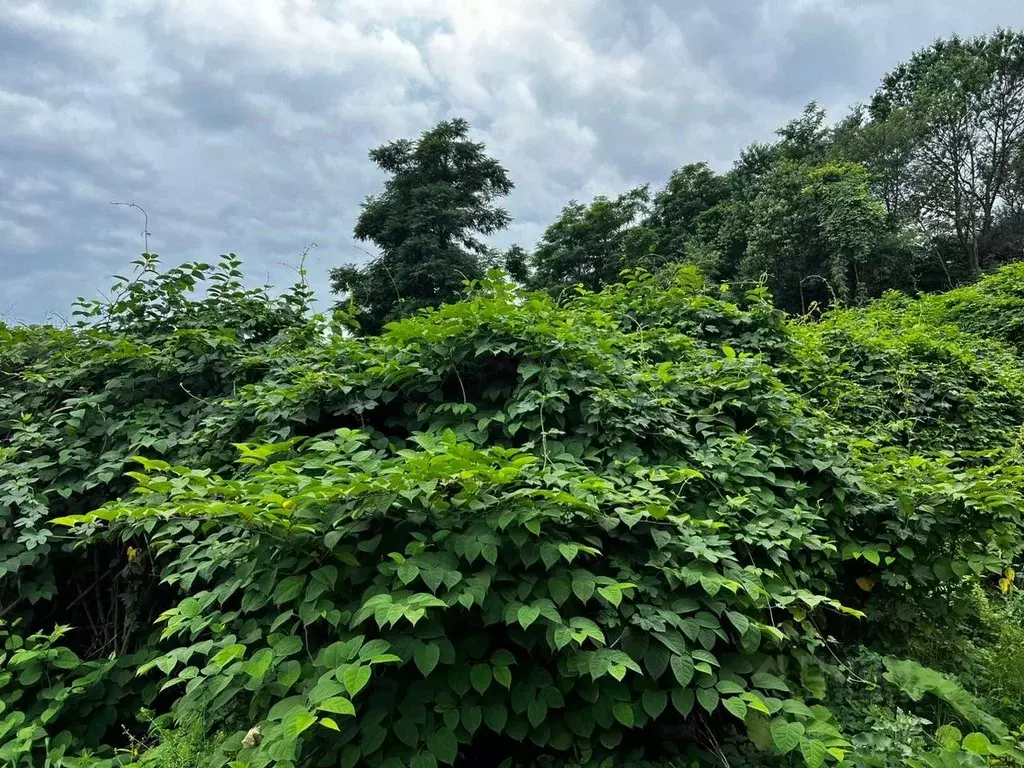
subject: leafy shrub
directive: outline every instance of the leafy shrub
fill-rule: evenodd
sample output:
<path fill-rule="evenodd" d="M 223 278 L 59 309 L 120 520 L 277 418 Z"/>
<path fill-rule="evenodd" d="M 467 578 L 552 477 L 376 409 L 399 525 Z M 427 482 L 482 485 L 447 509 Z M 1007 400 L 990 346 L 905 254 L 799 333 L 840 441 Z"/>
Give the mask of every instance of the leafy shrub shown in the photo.
<path fill-rule="evenodd" d="M 543 459 L 512 448 L 478 450 L 457 441 L 453 433 L 415 438 L 420 448 L 391 454 L 368 449 L 358 434 L 342 429 L 333 440 L 320 439 L 238 481 L 147 462 L 152 474 L 139 475 L 140 503 L 107 508 L 100 516 L 134 520 L 125 536 L 164 518 L 206 519 L 202 541 L 181 550 L 166 577 L 190 581 L 193 596 L 164 615 L 165 637 L 179 639 L 180 647 L 146 665 L 167 673 L 189 665 L 167 684 L 189 682 L 178 711 L 215 711 L 241 697 L 250 702 L 249 719 L 264 735 L 253 765 L 296 759 L 354 764 L 381 751 L 387 760 L 452 762 L 482 726 L 507 739 L 589 756 L 619 747 L 648 723 L 671 729 L 693 712 L 778 715 L 775 730 L 790 722 L 794 749 L 806 731 L 809 744 L 839 748 L 845 742 L 814 712 L 789 695 L 799 689 L 772 648 L 783 633 L 765 622 L 765 609 L 793 604 L 829 605 L 778 570 L 755 566 L 731 547 L 727 533 L 757 524 L 736 508 L 700 517 L 682 512 L 698 503 L 686 487 L 697 471 L 624 465 L 613 475 L 597 476 L 571 455 Z M 153 548 L 177 548 L 180 522 L 154 528 Z M 765 562 L 789 560 L 787 551 L 768 542 L 749 542 Z M 246 460 L 259 463 L 288 446 L 268 445 L 242 452 Z M 317 724 L 340 733 L 298 741 L 300 734 Z"/>
<path fill-rule="evenodd" d="M 112 752 L 103 739 L 108 729 L 139 704 L 123 694 L 125 683 L 135 675 L 131 658 L 112 658 L 105 660 L 85 661 L 59 642 L 65 633 L 65 628 L 58 628 L 49 633 L 37 633 L 26 637 L 0 623 L 0 640 L 3 644 L 0 661 L 0 760 L 6 766 L 35 766 L 40 753 L 44 754 L 52 766 L 77 765 L 76 755 Z M 100 768 L 106 761 L 89 764 Z"/>
<path fill-rule="evenodd" d="M 937 297 L 925 297 L 913 302 L 894 293 L 864 309 L 839 310 L 829 313 L 821 322 L 799 326 L 800 356 L 814 372 L 806 380 L 814 401 L 849 425 L 878 438 L 929 455 L 952 450 L 962 459 L 965 453 L 1008 445 L 1019 437 L 1018 427 L 1024 422 L 1024 372 L 1013 352 L 956 326 L 948 317 L 940 319 L 921 309 Z"/>
<path fill-rule="evenodd" d="M 393 324 L 379 337 L 350 339 L 339 322 L 301 316 L 302 288 L 282 300 L 243 291 L 226 264 L 225 293 L 192 299 L 193 268 L 150 278 L 120 306 L 93 306 L 99 323 L 74 329 L 5 330 L 0 343 L 5 478 L 0 501 L 13 525 L 4 529 L 8 593 L 35 631 L 63 607 L 95 633 L 67 635 L 86 668 L 112 653 L 118 676 L 103 697 L 112 706 L 87 735 L 70 730 L 69 750 L 102 749 L 101 759 L 131 759 L 139 709 L 152 707 L 162 743 L 142 761 L 202 754 L 204 765 L 600 765 L 715 760 L 729 754 L 772 764 L 971 759 L 963 738 L 949 756 L 914 736 L 873 747 L 828 691 L 853 685 L 847 660 L 866 642 L 884 645 L 922 625 L 957 627 L 963 595 L 1002 576 L 1021 551 L 1020 364 L 1010 351 L 950 326 L 918 322 L 913 303 L 833 313 L 814 326 L 787 320 L 761 288 L 742 294 L 708 290 L 693 269 L 627 277 L 626 283 L 557 303 L 545 294 L 522 294 L 494 273 L 463 302 Z M 876 723 L 897 722 L 892 701 L 864 699 Z M 80 574 L 88 572 L 101 607 L 84 609 Z M 20 751 L 27 765 L 50 753 L 42 736 Z"/>
<path fill-rule="evenodd" d="M 922 319 L 934 322 L 955 323 L 967 331 L 981 337 L 1001 340 L 1015 347 L 1019 352 L 1024 350 L 1024 261 L 1008 265 L 972 284 L 947 293 L 921 297 L 917 302 Z"/>

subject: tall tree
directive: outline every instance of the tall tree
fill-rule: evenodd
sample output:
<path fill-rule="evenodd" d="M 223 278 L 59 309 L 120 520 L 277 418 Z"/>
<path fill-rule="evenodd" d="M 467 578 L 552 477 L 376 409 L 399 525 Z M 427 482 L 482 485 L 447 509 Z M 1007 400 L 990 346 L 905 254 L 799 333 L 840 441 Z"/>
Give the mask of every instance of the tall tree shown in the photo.
<path fill-rule="evenodd" d="M 753 279 L 764 275 L 779 305 L 791 312 L 807 312 L 814 302 L 827 306 L 834 299 L 852 303 L 880 292 L 894 276 L 891 261 L 895 237 L 888 227 L 884 206 L 870 194 L 868 172 L 862 166 L 846 163 L 808 165 L 782 160 L 765 176 L 760 190 L 752 205 L 748 248 L 741 265 L 741 275 Z M 898 268 L 899 259 L 892 259 Z"/>
<path fill-rule="evenodd" d="M 828 160 L 833 146 L 833 132 L 828 122 L 826 111 L 812 100 L 804 109 L 799 117 L 790 121 L 776 131 L 779 141 L 771 147 L 776 159 L 799 163 L 821 163 Z"/>
<path fill-rule="evenodd" d="M 692 233 L 685 241 L 682 261 L 696 265 L 707 278 L 714 281 L 732 280 L 737 277 L 739 267 L 747 248 L 747 237 L 750 219 L 750 206 L 748 202 L 732 194 L 720 202 L 697 215 L 693 222 Z"/>
<path fill-rule="evenodd" d="M 871 121 L 864 106 L 858 106 L 835 128 L 835 148 L 837 157 L 863 165 L 872 175 L 871 184 L 876 196 L 881 199 L 889 215 L 904 221 L 914 220 L 913 202 L 914 198 L 912 162 L 920 128 L 905 108 L 892 109 L 884 121 Z"/>
<path fill-rule="evenodd" d="M 647 224 L 655 239 L 655 250 L 660 260 L 666 262 L 692 260 L 689 246 L 701 225 L 701 216 L 724 200 L 730 192 L 727 178 L 716 173 L 704 162 L 685 165 L 672 173 L 665 187 L 655 195 L 650 216 Z"/>
<path fill-rule="evenodd" d="M 559 218 L 548 227 L 533 255 L 534 284 L 539 287 L 556 290 L 579 284 L 590 290 L 599 290 L 602 286 L 616 281 L 624 268 L 641 265 L 649 250 L 649 231 L 638 225 L 648 211 L 650 198 L 648 186 L 641 186 L 613 198 L 599 196 L 587 206 L 572 200 L 563 210 Z"/>
<path fill-rule="evenodd" d="M 342 295 L 342 301 L 353 307 L 363 333 L 377 333 L 387 323 L 420 309 L 458 300 L 465 280 L 480 278 L 489 249 L 479 238 L 507 228 L 511 216 L 493 202 L 514 189 L 505 168 L 486 154 L 484 144 L 469 140 L 470 125 L 463 119 L 443 121 L 414 141 L 405 139 L 387 143 L 370 151 L 370 159 L 391 176 L 385 183 L 384 192 L 366 199 L 354 231 L 359 240 L 374 242 L 381 254 L 364 266 L 347 265 L 331 271 L 332 291 Z"/>
<path fill-rule="evenodd" d="M 869 107 L 874 121 L 889 123 L 896 118 L 913 121 L 917 135 L 911 162 L 916 208 L 924 228 L 956 242 L 966 277 L 975 278 L 992 250 L 993 228 L 1005 204 L 1015 160 L 1024 149 L 1024 34 L 1002 30 L 988 37 L 943 39 L 918 53 L 887 75 Z"/>

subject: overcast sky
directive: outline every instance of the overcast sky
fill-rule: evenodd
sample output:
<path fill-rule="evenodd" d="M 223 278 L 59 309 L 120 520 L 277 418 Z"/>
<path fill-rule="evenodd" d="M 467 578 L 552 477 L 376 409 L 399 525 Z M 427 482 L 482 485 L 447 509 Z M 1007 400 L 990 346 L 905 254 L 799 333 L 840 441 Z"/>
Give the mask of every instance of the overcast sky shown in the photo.
<path fill-rule="evenodd" d="M 324 297 L 329 267 L 365 258 L 350 236 L 362 199 L 380 188 L 382 178 L 366 157 L 368 148 L 392 139 L 414 136 L 444 117 L 463 116 L 510 172 L 517 188 L 507 203 L 516 224 L 494 242 L 532 244 L 568 200 L 619 192 L 643 182 L 662 183 L 673 167 L 703 159 L 724 171 L 744 145 L 766 138 L 814 98 L 835 117 L 855 102 L 867 99 L 885 70 L 940 35 L 985 33 L 999 26 L 1024 27 L 1024 3 L 1014 0 L 347 0 L 0 0 L 0 312 L 10 320 L 35 321 L 67 313 L 75 295 L 94 296 L 142 250 L 141 213 L 109 203 L 134 200 L 149 211 L 150 248 L 169 264 L 236 251 L 255 280 L 290 284 L 298 254 L 308 242 L 319 243 L 309 262 L 313 282 Z"/>

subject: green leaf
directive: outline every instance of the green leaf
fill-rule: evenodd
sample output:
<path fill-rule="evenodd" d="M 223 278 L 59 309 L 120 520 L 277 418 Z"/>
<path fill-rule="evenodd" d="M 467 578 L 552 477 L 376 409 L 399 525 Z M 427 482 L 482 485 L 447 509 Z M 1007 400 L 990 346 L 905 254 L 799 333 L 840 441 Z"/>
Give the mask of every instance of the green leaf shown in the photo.
<path fill-rule="evenodd" d="M 267 719 L 271 721 L 279 721 L 283 719 L 294 710 L 303 709 L 303 697 L 299 696 L 290 696 L 275 703 L 271 708 L 267 715 Z"/>
<path fill-rule="evenodd" d="M 790 722 L 778 719 L 771 723 L 770 731 L 773 744 L 780 754 L 786 754 L 796 748 L 804 734 L 805 730 L 803 724 L 796 722 Z"/>
<path fill-rule="evenodd" d="M 59 647 L 55 649 L 56 655 L 50 658 L 50 663 L 57 668 L 65 670 L 76 669 L 83 661 L 72 651 L 65 647 Z"/>
<path fill-rule="evenodd" d="M 363 643 L 364 637 L 360 635 L 343 642 L 337 642 L 333 643 L 323 650 L 321 657 L 322 663 L 328 668 L 336 668 L 343 664 L 355 658 Z"/>
<path fill-rule="evenodd" d="M 536 691 L 532 686 L 525 683 L 519 683 L 513 689 L 511 693 L 511 702 L 513 710 L 517 715 L 525 712 L 530 702 L 536 697 Z"/>
<path fill-rule="evenodd" d="M 572 561 L 577 555 L 579 551 L 579 546 L 573 543 L 567 543 L 563 542 L 563 543 L 558 544 L 558 550 L 567 561 L 571 563 Z"/>
<path fill-rule="evenodd" d="M 816 740 L 809 739 L 800 741 L 800 748 L 801 754 L 808 768 L 821 768 L 826 759 L 827 751 L 827 747 L 823 742 Z"/>
<path fill-rule="evenodd" d="M 320 725 L 329 729 L 336 731 L 340 731 L 340 728 L 337 723 L 333 718 L 325 717 L 321 717 L 319 720 Z"/>
<path fill-rule="evenodd" d="M 502 703 L 498 702 L 486 708 L 484 715 L 484 722 L 490 729 L 497 733 L 501 733 L 503 730 L 507 721 L 508 715 L 506 708 Z"/>
<path fill-rule="evenodd" d="M 354 707 L 350 700 L 344 697 L 333 697 L 325 700 L 317 707 L 320 710 L 336 714 L 353 716 L 356 713 Z"/>
<path fill-rule="evenodd" d="M 473 687 L 478 693 L 483 694 L 491 684 L 492 678 L 492 674 L 491 667 L 487 664 L 477 664 L 472 667 L 470 671 L 470 680 Z"/>
<path fill-rule="evenodd" d="M 275 632 L 283 625 L 294 618 L 295 612 L 291 609 L 279 614 L 271 624 L 268 630 L 272 633 Z"/>
<path fill-rule="evenodd" d="M 757 627 L 752 625 L 741 635 L 740 644 L 743 651 L 749 654 L 753 654 L 759 647 L 761 640 L 761 633 Z"/>
<path fill-rule="evenodd" d="M 545 567 L 550 570 L 557 562 L 560 556 L 560 554 L 557 546 L 551 543 L 543 543 L 540 548 L 540 555 Z"/>
<path fill-rule="evenodd" d="M 359 650 L 358 657 L 360 661 L 364 661 L 378 655 L 387 652 L 391 647 L 388 641 L 378 638 L 369 641 L 362 645 Z"/>
<path fill-rule="evenodd" d="M 299 652 L 302 648 L 302 641 L 298 636 L 292 635 L 287 635 L 282 637 L 275 643 L 273 636 L 270 639 L 270 643 L 273 649 L 275 657 L 283 658 Z"/>
<path fill-rule="evenodd" d="M 673 705 L 679 713 L 685 717 L 692 711 L 695 699 L 693 690 L 688 688 L 684 689 L 677 688 L 672 691 L 671 697 Z"/>
<path fill-rule="evenodd" d="M 743 686 L 731 680 L 724 679 L 720 679 L 715 686 L 719 693 L 725 695 L 729 695 L 742 694 L 745 690 Z"/>
<path fill-rule="evenodd" d="M 542 723 L 547 715 L 548 709 L 546 702 L 539 698 L 537 698 L 530 703 L 527 709 L 527 718 L 531 725 L 536 728 Z"/>
<path fill-rule="evenodd" d="M 730 621 L 736 629 L 740 636 L 744 635 L 748 630 L 750 626 L 750 621 L 748 617 L 739 613 L 731 611 L 727 611 L 726 614 Z"/>
<path fill-rule="evenodd" d="M 246 646 L 239 644 L 232 644 L 222 649 L 215 655 L 211 661 L 217 667 L 222 668 L 227 664 L 236 659 L 242 658 L 246 650 Z"/>
<path fill-rule="evenodd" d="M 493 674 L 494 680 L 507 689 L 511 689 L 511 672 L 507 666 L 497 666 L 493 668 Z"/>
<path fill-rule="evenodd" d="M 452 691 L 458 696 L 463 696 L 470 690 L 471 686 L 468 668 L 464 665 L 455 665 L 449 670 L 448 677 L 448 684 Z"/>
<path fill-rule="evenodd" d="M 507 667 L 512 666 L 516 663 L 515 657 L 511 652 L 504 648 L 498 648 L 493 653 L 490 660 L 492 665 L 496 667 L 501 666 Z"/>
<path fill-rule="evenodd" d="M 286 602 L 294 600 L 300 595 L 305 584 L 306 578 L 304 575 L 295 575 L 284 578 L 278 584 L 274 591 L 272 599 L 275 605 L 280 605 Z"/>
<path fill-rule="evenodd" d="M 481 724 L 483 715 L 481 707 L 477 706 L 462 706 L 460 717 L 462 726 L 471 734 L 475 733 Z"/>
<path fill-rule="evenodd" d="M 422 752 L 412 757 L 410 764 L 410 768 L 437 768 L 437 762 L 434 756 L 428 752 Z"/>
<path fill-rule="evenodd" d="M 752 675 L 751 680 L 756 687 L 764 689 L 788 692 L 789 688 L 785 681 L 772 674 L 765 672 L 757 672 Z"/>
<path fill-rule="evenodd" d="M 259 682 L 263 680 L 269 670 L 274 658 L 274 654 L 272 650 L 268 648 L 262 648 L 254 654 L 250 660 L 244 664 L 244 669 L 249 676 Z"/>
<path fill-rule="evenodd" d="M 948 751 L 956 751 L 960 749 L 963 736 L 960 730 L 954 726 L 946 724 L 938 728 L 935 733 L 935 738 L 942 748 Z"/>
<path fill-rule="evenodd" d="M 293 660 L 289 660 L 282 663 L 278 668 L 277 683 L 287 690 L 296 683 L 301 676 L 302 672 L 302 665 L 297 661 Z"/>
<path fill-rule="evenodd" d="M 454 764 L 457 756 L 458 748 L 458 743 L 455 735 L 453 731 L 447 728 L 443 728 L 436 731 L 427 738 L 427 747 L 439 763 Z"/>
<path fill-rule="evenodd" d="M 536 620 L 540 615 L 540 610 L 536 607 L 523 605 L 519 608 L 516 615 L 517 620 L 524 630 L 528 629 Z"/>
<path fill-rule="evenodd" d="M 600 732 L 599 739 L 602 745 L 608 749 L 612 750 L 618 747 L 622 741 L 623 735 L 621 731 L 615 729 L 613 730 L 604 730 Z"/>
<path fill-rule="evenodd" d="M 370 755 L 380 748 L 387 738 L 388 732 L 386 729 L 378 725 L 371 724 L 362 728 L 362 737 L 360 743 L 361 749 L 364 755 Z"/>
<path fill-rule="evenodd" d="M 704 662 L 710 665 L 719 666 L 719 663 L 715 656 L 705 650 L 697 649 L 691 652 L 693 659 Z"/>
<path fill-rule="evenodd" d="M 710 713 L 718 706 L 720 698 L 718 692 L 712 688 L 699 688 L 696 693 L 697 700 L 704 709 Z"/>
<path fill-rule="evenodd" d="M 287 738 L 294 739 L 311 726 L 317 722 L 317 717 L 303 708 L 291 712 L 286 716 L 282 724 L 283 731 Z"/>
<path fill-rule="evenodd" d="M 668 668 L 670 659 L 668 651 L 663 646 L 650 643 L 645 651 L 643 661 L 649 675 L 654 679 L 659 678 L 665 671 Z"/>
<path fill-rule="evenodd" d="M 560 606 L 567 600 L 571 592 L 570 584 L 565 580 L 558 578 L 552 578 L 547 581 L 548 591 L 553 601 Z"/>
<path fill-rule="evenodd" d="M 963 749 L 973 754 L 984 756 L 990 754 L 992 750 L 991 743 L 986 735 L 978 732 L 974 732 L 967 735 L 963 740 L 962 745 Z"/>
<path fill-rule="evenodd" d="M 425 678 L 431 673 L 438 663 L 440 656 L 440 650 L 438 644 L 433 643 L 429 644 L 421 644 L 417 646 L 414 651 L 414 662 L 421 673 Z"/>
<path fill-rule="evenodd" d="M 403 717 L 394 723 L 392 730 L 400 741 L 408 746 L 415 748 L 419 743 L 419 734 L 417 725 L 410 720 Z"/>
<path fill-rule="evenodd" d="M 331 565 L 326 565 L 314 571 L 311 575 L 312 581 L 323 585 L 328 590 L 333 590 L 337 581 L 338 575 L 338 571 L 336 567 Z"/>
<path fill-rule="evenodd" d="M 725 709 L 742 721 L 746 718 L 747 710 L 747 704 L 741 699 L 736 697 L 732 697 L 723 700 L 722 703 Z"/>
<path fill-rule="evenodd" d="M 657 548 L 661 549 L 668 545 L 673 539 L 672 535 L 667 531 L 657 528 L 652 528 L 651 531 L 652 538 Z"/>
<path fill-rule="evenodd" d="M 771 714 L 771 710 L 770 710 L 761 696 L 754 692 L 749 692 L 742 695 L 749 709 L 768 715 Z"/>
<path fill-rule="evenodd" d="M 651 718 L 655 719 L 660 716 L 667 706 L 668 700 L 668 694 L 663 691 L 656 691 L 650 690 L 644 692 L 642 696 L 642 704 L 644 709 Z"/>
<path fill-rule="evenodd" d="M 573 577 L 572 586 L 573 592 L 581 602 L 586 603 L 593 595 L 596 587 L 596 583 L 592 575 L 584 572 L 576 572 Z"/>
<path fill-rule="evenodd" d="M 685 687 L 691 682 L 694 676 L 694 668 L 692 659 L 688 656 L 681 656 L 673 655 L 670 660 L 670 665 L 674 675 L 680 686 Z"/>
<path fill-rule="evenodd" d="M 622 590 L 616 585 L 609 585 L 598 588 L 598 593 L 610 603 L 618 608 L 622 600 Z"/>
<path fill-rule="evenodd" d="M 342 673 L 341 681 L 350 695 L 354 697 L 358 692 L 364 688 L 371 678 L 371 669 L 367 666 L 351 666 Z"/>
<path fill-rule="evenodd" d="M 629 728 L 633 727 L 634 721 L 634 713 L 631 705 L 626 702 L 618 702 L 613 707 L 613 714 L 616 720 L 626 727 Z"/>

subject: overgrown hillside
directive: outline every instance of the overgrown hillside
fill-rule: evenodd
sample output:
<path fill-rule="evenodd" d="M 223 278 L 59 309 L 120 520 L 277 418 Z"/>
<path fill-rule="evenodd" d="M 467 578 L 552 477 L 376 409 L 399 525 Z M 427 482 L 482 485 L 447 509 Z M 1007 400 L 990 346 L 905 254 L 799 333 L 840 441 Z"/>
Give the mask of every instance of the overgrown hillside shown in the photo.
<path fill-rule="evenodd" d="M 392 324 L 380 336 L 350 337 L 345 316 L 310 318 L 303 285 L 279 298 L 241 288 L 238 260 L 161 271 L 147 258 L 138 277 L 115 285 L 114 302 L 82 306 L 86 322 L 74 328 L 0 326 L 0 601 L 5 649 L 0 676 L 0 763 L 15 766 L 284 766 L 709 765 L 1003 766 L 1024 762 L 1017 741 L 1024 714 L 1024 600 L 1016 591 L 1024 508 L 1024 269 L 1017 265 L 949 294 L 913 299 L 890 295 L 865 308 L 835 310 L 814 323 L 782 314 L 766 290 L 707 286 L 692 267 L 645 275 L 558 302 L 547 293 L 523 293 L 494 271 L 462 301 Z"/>

